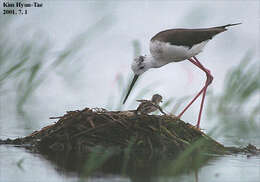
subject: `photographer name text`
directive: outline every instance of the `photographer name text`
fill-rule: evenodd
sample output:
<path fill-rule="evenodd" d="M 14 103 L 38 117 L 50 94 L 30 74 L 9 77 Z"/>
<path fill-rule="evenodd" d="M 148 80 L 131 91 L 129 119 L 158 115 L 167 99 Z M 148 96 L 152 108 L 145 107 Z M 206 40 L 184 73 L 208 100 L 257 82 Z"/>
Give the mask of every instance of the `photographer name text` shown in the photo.
<path fill-rule="evenodd" d="M 12 2 L 4 1 L 2 4 L 3 10 L 2 14 L 7 15 L 25 15 L 29 13 L 29 11 L 28 13 L 29 8 L 39 8 L 43 7 L 43 3 L 37 2 Z"/>

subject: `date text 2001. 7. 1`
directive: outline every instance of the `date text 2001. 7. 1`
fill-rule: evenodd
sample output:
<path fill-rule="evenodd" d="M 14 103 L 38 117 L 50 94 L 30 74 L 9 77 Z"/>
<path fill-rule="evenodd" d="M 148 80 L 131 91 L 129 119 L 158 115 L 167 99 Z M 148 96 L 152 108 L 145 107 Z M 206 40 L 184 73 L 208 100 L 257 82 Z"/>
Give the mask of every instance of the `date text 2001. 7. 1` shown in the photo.
<path fill-rule="evenodd" d="M 28 14 L 28 12 L 25 8 L 25 10 L 20 9 L 16 10 L 12 9 L 5 9 L 4 11 L 3 9 L 3 14 L 6 15 L 24 15 Z"/>

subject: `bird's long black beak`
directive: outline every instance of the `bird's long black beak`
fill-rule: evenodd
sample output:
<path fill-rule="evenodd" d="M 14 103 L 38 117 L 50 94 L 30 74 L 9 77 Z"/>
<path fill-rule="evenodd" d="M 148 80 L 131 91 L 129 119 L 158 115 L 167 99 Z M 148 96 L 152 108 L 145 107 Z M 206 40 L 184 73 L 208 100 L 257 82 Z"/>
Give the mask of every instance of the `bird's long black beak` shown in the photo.
<path fill-rule="evenodd" d="M 137 75 L 135 74 L 130 86 L 127 93 L 125 98 L 123 102 L 124 105 L 133 87 L 139 76 L 140 75 Z"/>

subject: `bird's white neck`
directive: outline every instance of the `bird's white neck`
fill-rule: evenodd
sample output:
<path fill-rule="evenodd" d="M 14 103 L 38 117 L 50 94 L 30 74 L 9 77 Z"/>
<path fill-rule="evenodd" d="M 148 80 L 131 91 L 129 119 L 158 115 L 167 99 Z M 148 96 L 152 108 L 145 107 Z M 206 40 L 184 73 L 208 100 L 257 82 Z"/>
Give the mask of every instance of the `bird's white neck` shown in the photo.
<path fill-rule="evenodd" d="M 158 68 L 166 64 L 168 63 L 164 63 L 166 62 L 162 60 L 160 61 L 152 56 L 153 55 L 149 55 L 145 57 L 145 64 L 146 64 L 148 68 Z"/>

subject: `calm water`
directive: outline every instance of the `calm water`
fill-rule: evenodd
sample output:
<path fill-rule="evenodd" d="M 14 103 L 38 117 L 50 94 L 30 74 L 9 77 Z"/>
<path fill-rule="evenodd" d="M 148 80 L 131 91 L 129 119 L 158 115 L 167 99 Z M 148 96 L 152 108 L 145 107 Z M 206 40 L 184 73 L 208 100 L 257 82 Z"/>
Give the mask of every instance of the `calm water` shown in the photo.
<path fill-rule="evenodd" d="M 71 160 L 65 157 L 63 163 L 62 161 L 58 162 L 48 157 L 37 154 L 31 153 L 22 148 L 10 146 L 2 146 L 0 148 L 0 182 L 14 182 L 18 181 L 25 182 L 32 181 L 71 182 L 83 180 L 96 182 L 100 182 L 104 181 L 109 182 L 116 181 L 120 182 L 149 181 L 157 181 L 161 182 L 168 181 L 194 181 L 205 182 L 209 181 L 236 182 L 259 182 L 260 176 L 260 156 L 247 157 L 246 155 L 233 155 L 218 157 L 210 161 L 196 172 L 194 171 L 174 177 L 170 176 L 161 176 L 159 172 L 157 177 L 148 177 L 149 171 L 146 171 L 146 177 L 129 175 L 120 175 L 113 171 L 113 162 L 111 165 L 111 169 L 103 173 L 96 171 L 94 176 L 87 177 L 81 177 L 81 175 L 73 170 L 79 171 L 83 169 L 77 169 L 73 161 L 71 161 L 71 167 L 67 167 L 66 171 L 63 167 L 64 161 Z M 155 174 L 151 174 L 151 176 Z"/>

